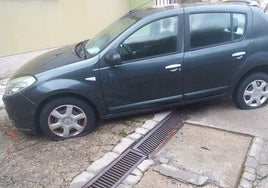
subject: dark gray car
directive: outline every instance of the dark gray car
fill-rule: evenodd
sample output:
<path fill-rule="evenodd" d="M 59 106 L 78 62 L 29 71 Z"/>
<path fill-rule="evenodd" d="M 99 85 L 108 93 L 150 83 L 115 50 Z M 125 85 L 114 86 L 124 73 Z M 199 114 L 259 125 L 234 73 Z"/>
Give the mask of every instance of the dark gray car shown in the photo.
<path fill-rule="evenodd" d="M 50 52 L 34 59 L 17 71 L 9 81 L 3 99 L 10 118 L 20 130 L 35 133 L 43 132 L 49 137 L 56 140 L 80 136 L 88 133 L 93 129 L 97 117 L 104 119 L 130 114 L 137 113 L 226 96 L 233 96 L 235 102 L 240 109 L 253 109 L 261 107 L 267 104 L 268 92 L 268 17 L 257 7 L 241 3 L 224 3 L 226 4 L 171 6 L 130 11 L 94 38 Z"/>

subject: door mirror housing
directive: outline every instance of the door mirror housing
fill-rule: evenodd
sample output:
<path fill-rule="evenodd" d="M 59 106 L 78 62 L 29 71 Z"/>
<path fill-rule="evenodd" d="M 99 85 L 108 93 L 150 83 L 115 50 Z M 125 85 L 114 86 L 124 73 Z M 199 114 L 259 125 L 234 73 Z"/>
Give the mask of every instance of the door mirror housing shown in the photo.
<path fill-rule="evenodd" d="M 113 52 L 112 52 L 107 55 L 106 54 L 105 61 L 106 63 L 112 66 L 119 65 L 123 64 L 122 63 L 121 57 L 119 53 L 115 51 Z"/>

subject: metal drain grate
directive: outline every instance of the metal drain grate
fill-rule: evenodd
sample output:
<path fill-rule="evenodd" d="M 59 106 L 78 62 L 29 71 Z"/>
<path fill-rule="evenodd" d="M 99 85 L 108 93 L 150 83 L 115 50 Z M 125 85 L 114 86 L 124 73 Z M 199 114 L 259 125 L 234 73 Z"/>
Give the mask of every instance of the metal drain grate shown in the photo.
<path fill-rule="evenodd" d="M 89 182 L 85 185 L 84 184 L 83 188 L 98 188 L 117 187 L 126 176 L 138 166 L 141 162 L 147 158 L 147 156 L 137 151 L 130 149 L 122 155 L 116 160 L 107 167 L 99 174 Z"/>
<path fill-rule="evenodd" d="M 155 152 L 159 150 L 164 144 L 169 139 L 183 126 L 182 121 L 184 118 L 180 112 L 174 112 L 164 119 L 153 129 L 148 133 L 138 142 L 129 147 L 129 149 L 120 156 L 85 185 L 84 184 L 83 188 L 115 188 L 144 160 L 146 159 Z"/>
<path fill-rule="evenodd" d="M 182 128 L 183 124 L 181 123 L 183 118 L 180 113 L 176 112 L 173 112 L 173 113 L 160 122 L 158 126 L 157 126 L 151 131 L 132 148 L 134 149 L 143 153 L 144 153 L 149 156 L 151 155 L 164 145 L 166 141 L 170 138 L 181 128 Z"/>

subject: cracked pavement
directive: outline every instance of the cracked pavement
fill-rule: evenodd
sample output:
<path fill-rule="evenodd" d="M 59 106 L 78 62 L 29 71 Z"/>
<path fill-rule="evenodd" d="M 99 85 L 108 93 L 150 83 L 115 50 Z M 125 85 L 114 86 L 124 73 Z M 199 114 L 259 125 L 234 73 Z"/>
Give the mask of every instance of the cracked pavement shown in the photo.
<path fill-rule="evenodd" d="M 136 128 L 141 126 L 146 120 L 151 118 L 153 115 L 147 114 L 123 118 L 116 120 L 106 121 L 100 122 L 96 130 L 89 135 L 79 138 L 56 142 L 52 141 L 41 135 L 37 136 L 28 135 L 17 131 L 9 122 L 5 110 L 1 108 L 0 113 L 0 187 L 10 188 L 17 187 L 27 187 L 31 188 L 40 187 L 68 187 L 73 178 L 83 170 L 84 170 L 93 162 L 112 149 L 125 135 L 133 132 Z"/>
<path fill-rule="evenodd" d="M 260 150 L 259 158 L 257 160 L 258 164 L 256 168 L 256 177 L 253 183 L 254 186 L 260 188 L 264 188 L 268 187 L 268 140 L 267 140 L 263 143 L 262 148 L 261 152 Z"/>

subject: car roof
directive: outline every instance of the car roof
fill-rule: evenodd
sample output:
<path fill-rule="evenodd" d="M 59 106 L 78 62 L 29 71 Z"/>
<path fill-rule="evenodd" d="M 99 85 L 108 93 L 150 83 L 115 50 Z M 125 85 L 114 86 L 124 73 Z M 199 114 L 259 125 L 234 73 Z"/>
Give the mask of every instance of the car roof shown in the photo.
<path fill-rule="evenodd" d="M 201 2 L 203 3 L 185 4 L 174 4 L 163 6 L 155 6 L 148 8 L 139 9 L 135 9 L 129 12 L 131 15 L 141 19 L 142 18 L 146 17 L 153 14 L 160 14 L 167 11 L 175 12 L 179 10 L 185 9 L 186 12 L 190 11 L 204 11 L 206 10 L 211 11 L 215 10 L 216 11 L 220 10 L 223 11 L 225 10 L 232 11 L 244 9 L 248 9 L 248 7 L 252 5 L 246 1 L 233 0 L 229 1 L 228 1 L 220 3 L 209 3 Z"/>

